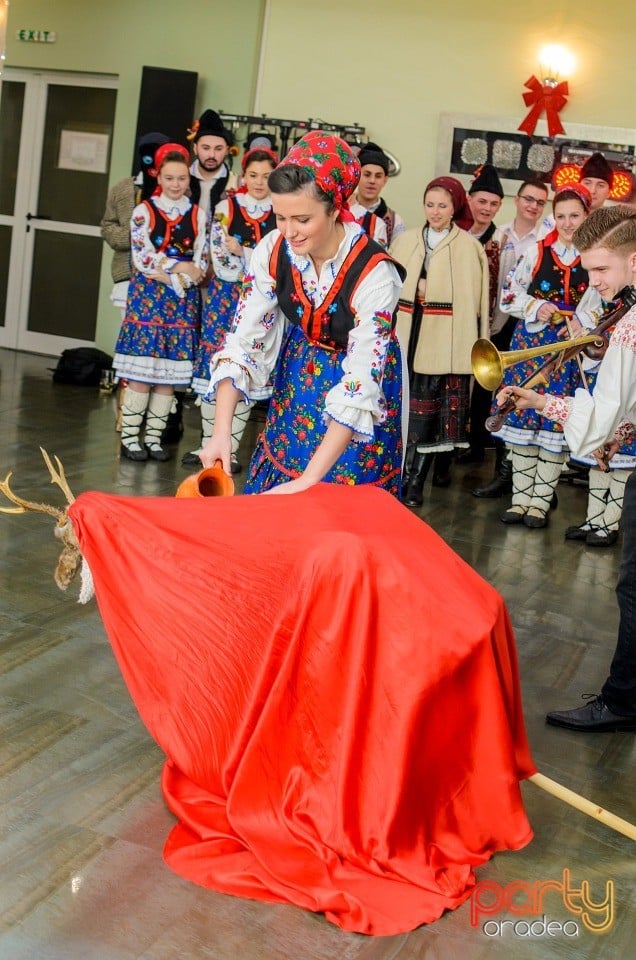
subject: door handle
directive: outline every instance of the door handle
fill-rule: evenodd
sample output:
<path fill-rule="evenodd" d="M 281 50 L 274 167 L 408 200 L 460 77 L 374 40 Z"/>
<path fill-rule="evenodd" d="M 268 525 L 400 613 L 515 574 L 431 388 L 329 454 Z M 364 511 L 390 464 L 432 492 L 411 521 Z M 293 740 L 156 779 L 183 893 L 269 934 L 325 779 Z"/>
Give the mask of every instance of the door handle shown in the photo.
<path fill-rule="evenodd" d="M 50 216 L 37 214 L 34 215 L 29 212 L 26 216 L 27 221 L 31 221 L 33 219 L 46 220 L 50 220 L 54 219 Z"/>

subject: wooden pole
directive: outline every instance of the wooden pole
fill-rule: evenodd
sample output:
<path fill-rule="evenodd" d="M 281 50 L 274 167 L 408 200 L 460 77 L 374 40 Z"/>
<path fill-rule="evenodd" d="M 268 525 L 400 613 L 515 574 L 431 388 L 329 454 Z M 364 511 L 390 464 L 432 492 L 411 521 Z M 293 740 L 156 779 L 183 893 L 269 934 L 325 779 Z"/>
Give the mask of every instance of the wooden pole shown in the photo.
<path fill-rule="evenodd" d="M 636 826 L 608 811 L 555 781 L 540 773 L 538 773 L 528 778 L 530 782 L 564 802 L 602 823 L 632 840 L 636 840 Z"/>

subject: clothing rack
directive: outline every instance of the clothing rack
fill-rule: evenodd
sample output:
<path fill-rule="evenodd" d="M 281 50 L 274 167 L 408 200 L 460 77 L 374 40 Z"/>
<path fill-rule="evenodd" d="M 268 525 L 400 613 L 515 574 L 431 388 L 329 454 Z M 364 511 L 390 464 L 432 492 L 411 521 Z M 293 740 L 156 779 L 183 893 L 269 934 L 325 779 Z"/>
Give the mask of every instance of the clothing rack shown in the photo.
<path fill-rule="evenodd" d="M 227 113 L 223 111 L 219 111 L 220 118 L 236 133 L 239 126 L 245 126 L 257 129 L 273 129 L 277 131 L 280 142 L 281 154 L 285 154 L 297 134 L 312 130 L 323 130 L 327 132 L 336 134 L 348 142 L 354 144 L 364 142 L 366 131 L 364 127 L 357 124 L 335 124 L 312 118 L 305 120 L 271 118 L 264 114 L 258 116 Z"/>

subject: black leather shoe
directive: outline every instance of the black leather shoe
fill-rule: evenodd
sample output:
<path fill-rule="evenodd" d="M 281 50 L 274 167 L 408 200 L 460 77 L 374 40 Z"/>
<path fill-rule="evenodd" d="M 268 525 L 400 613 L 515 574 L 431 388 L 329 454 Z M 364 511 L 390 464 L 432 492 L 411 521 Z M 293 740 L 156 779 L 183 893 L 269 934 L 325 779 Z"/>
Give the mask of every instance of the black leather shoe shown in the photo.
<path fill-rule="evenodd" d="M 528 513 L 524 516 L 523 521 L 525 526 L 532 529 L 541 529 L 547 527 L 549 523 L 549 513 L 543 514 L 538 516 L 533 514 Z"/>
<path fill-rule="evenodd" d="M 159 446 L 152 446 L 144 445 L 149 458 L 155 461 L 161 462 L 165 462 L 171 459 L 171 454 Z"/>
<path fill-rule="evenodd" d="M 584 706 L 567 711 L 556 711 L 546 714 L 546 722 L 551 725 L 562 727 L 583 732 L 599 732 L 636 730 L 636 716 L 620 716 L 610 711 L 600 695 L 589 699 Z"/>
<path fill-rule="evenodd" d="M 509 460 L 505 459 L 502 462 L 495 476 L 491 482 L 485 486 L 476 488 L 472 490 L 472 495 L 479 498 L 498 498 L 512 492 L 512 466 Z"/>
<path fill-rule="evenodd" d="M 586 524 L 569 526 L 565 529 L 564 540 L 585 541 L 589 533 L 591 533 L 593 529 Z"/>
<path fill-rule="evenodd" d="M 618 538 L 618 531 L 608 531 L 605 537 L 595 530 L 590 530 L 587 534 L 585 538 L 586 545 L 596 547 L 608 547 L 614 545 Z"/>
<path fill-rule="evenodd" d="M 188 452 L 182 456 L 181 460 L 181 464 L 185 466 L 194 466 L 202 469 L 202 462 L 198 454 L 194 452 Z"/>
<path fill-rule="evenodd" d="M 120 455 L 125 458 L 137 462 L 145 462 L 148 458 L 148 454 L 145 449 L 135 450 L 129 448 L 122 444 L 120 446 Z"/>

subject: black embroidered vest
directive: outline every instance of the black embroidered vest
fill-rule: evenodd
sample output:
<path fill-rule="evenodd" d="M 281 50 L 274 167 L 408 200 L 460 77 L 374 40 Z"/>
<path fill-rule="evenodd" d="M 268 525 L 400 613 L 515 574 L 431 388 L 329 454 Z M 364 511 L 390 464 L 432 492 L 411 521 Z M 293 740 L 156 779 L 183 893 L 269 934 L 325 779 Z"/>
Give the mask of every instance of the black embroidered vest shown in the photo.
<path fill-rule="evenodd" d="M 575 310 L 588 286 L 588 274 L 581 265 L 580 256 L 568 265 L 563 264 L 551 247 L 554 237 L 554 233 L 540 241 L 540 251 L 527 292 L 532 297 L 549 301 L 564 309 Z"/>
<path fill-rule="evenodd" d="M 228 235 L 236 238 L 241 245 L 253 248 L 262 238 L 276 227 L 276 218 L 272 209 L 257 219 L 252 218 L 244 207 L 240 206 L 234 197 L 228 197 L 229 211 L 229 223 L 227 227 Z"/>
<path fill-rule="evenodd" d="M 174 220 L 170 220 L 163 211 L 156 207 L 152 200 L 143 202 L 148 211 L 150 223 L 149 230 L 150 240 L 158 252 L 163 252 L 170 257 L 182 259 L 192 259 L 194 243 L 197 236 L 197 221 L 198 207 L 193 204 L 188 211 Z"/>
<path fill-rule="evenodd" d="M 278 304 L 290 323 L 302 326 L 309 340 L 327 349 L 336 350 L 346 350 L 349 332 L 355 327 L 355 315 L 351 301 L 359 284 L 380 261 L 393 262 L 403 282 L 406 275 L 404 268 L 390 257 L 382 247 L 362 232 L 355 240 L 323 302 L 316 308 L 304 292 L 301 273 L 290 260 L 282 234 L 275 243 L 270 260 L 270 274 L 276 282 Z"/>

